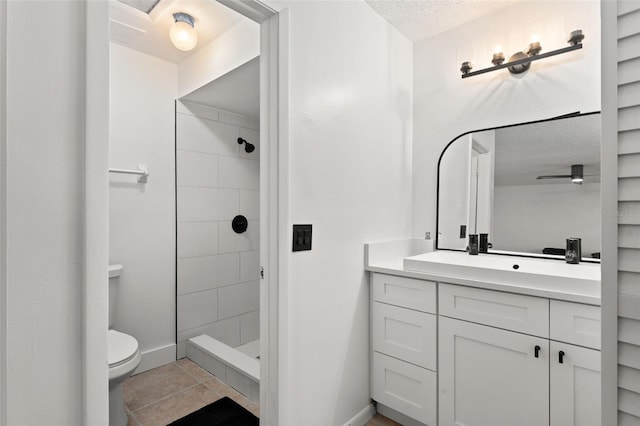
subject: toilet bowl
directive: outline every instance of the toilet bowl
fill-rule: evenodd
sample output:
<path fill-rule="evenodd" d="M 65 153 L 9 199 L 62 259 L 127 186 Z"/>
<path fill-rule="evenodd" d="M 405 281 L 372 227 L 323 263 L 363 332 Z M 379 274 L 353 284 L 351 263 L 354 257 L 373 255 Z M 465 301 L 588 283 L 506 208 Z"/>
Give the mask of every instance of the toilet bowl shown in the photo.
<path fill-rule="evenodd" d="M 138 342 L 135 338 L 127 334 L 111 329 L 107 330 L 108 365 L 109 371 L 108 375 L 109 379 L 109 422 L 110 426 L 124 426 L 128 424 L 128 419 L 125 409 L 122 386 L 124 381 L 133 373 L 140 363 L 141 357 Z M 112 289 L 112 282 L 118 278 L 122 270 L 122 265 L 109 265 L 110 296 L 110 328 L 112 325 L 112 314 L 115 298 Z"/>
<path fill-rule="evenodd" d="M 137 340 L 131 336 L 114 330 L 108 330 L 108 353 L 109 375 L 109 422 L 111 426 L 123 426 L 127 424 L 128 418 L 125 409 L 122 388 L 123 382 L 133 373 L 140 363 L 141 357 Z"/>

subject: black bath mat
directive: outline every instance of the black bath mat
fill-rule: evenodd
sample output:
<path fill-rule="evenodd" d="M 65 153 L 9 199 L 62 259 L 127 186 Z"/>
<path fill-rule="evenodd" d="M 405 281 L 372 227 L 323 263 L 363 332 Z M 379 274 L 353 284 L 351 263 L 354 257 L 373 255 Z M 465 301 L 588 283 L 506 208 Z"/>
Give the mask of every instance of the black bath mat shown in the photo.
<path fill-rule="evenodd" d="M 224 397 L 170 424 L 169 426 L 259 426 L 259 421 L 257 417 L 228 397 Z"/>

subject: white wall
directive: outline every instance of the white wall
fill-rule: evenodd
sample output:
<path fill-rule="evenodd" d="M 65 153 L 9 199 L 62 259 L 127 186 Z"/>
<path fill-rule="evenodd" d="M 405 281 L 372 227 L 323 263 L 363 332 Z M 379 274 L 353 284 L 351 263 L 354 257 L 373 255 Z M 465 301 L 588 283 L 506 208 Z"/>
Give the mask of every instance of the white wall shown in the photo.
<path fill-rule="evenodd" d="M 188 102 L 178 102 L 176 120 L 177 188 L 177 302 L 178 358 L 186 356 L 185 341 L 191 337 L 206 334 L 234 347 L 259 338 L 259 276 L 260 242 L 259 209 L 259 165 L 260 151 L 258 119 L 240 115 Z M 238 235 L 232 230 L 231 223 L 234 217 L 240 214 L 248 219 L 247 231 Z M 255 145 L 255 150 L 248 154 L 237 142 L 238 136 Z"/>
<path fill-rule="evenodd" d="M 464 136 L 457 142 L 449 146 L 440 163 L 443 171 L 440 175 L 440 198 L 447 206 L 447 212 L 439 217 L 439 229 L 438 242 L 441 247 L 464 250 L 467 245 L 467 238 L 460 238 L 460 225 L 467 225 L 465 235 L 471 232 L 469 221 L 470 199 L 470 179 L 472 144 L 472 134 Z"/>
<path fill-rule="evenodd" d="M 7 19 L 6 12 L 7 7 L 6 2 L 0 2 L 0 168 L 3 172 L 0 175 L 0 259 L 6 259 L 6 176 L 4 171 L 6 170 L 6 113 L 7 109 L 6 100 L 6 72 L 7 68 L 6 61 L 6 37 L 7 33 L 6 26 Z M 6 311 L 7 307 L 6 302 L 6 271 L 5 262 L 0 262 L 0 424 L 6 424 L 6 360 L 7 356 L 5 342 L 6 344 Z"/>
<path fill-rule="evenodd" d="M 178 65 L 178 97 L 180 98 L 218 78 L 254 58 L 260 55 L 260 25 L 244 17 L 240 22 L 202 48 L 186 60 Z"/>
<path fill-rule="evenodd" d="M 541 253 L 544 247 L 565 248 L 566 238 L 579 236 L 582 240 L 582 252 L 584 257 L 590 257 L 591 253 L 601 252 L 600 243 L 600 183 L 578 185 L 567 183 L 559 184 L 500 186 L 495 187 L 494 221 L 498 224 L 490 238 L 494 249 L 535 253 Z"/>
<path fill-rule="evenodd" d="M 30 1 L 26 2 L 6 2 L 6 28 L 7 40 L 6 77 L 6 139 L 0 141 L 6 148 L 6 205 L 6 291 L 6 378 L 7 402 L 6 425 L 69 425 L 82 423 L 82 335 L 84 167 L 85 55 L 85 4 L 81 2 Z"/>
<path fill-rule="evenodd" d="M 123 273 L 117 283 L 115 320 L 112 328 L 132 335 L 138 340 L 143 356 L 138 372 L 175 360 L 175 231 L 175 207 L 174 102 L 176 98 L 177 69 L 175 65 L 111 42 L 110 49 L 110 117 L 109 164 L 112 168 L 135 169 L 138 164 L 146 165 L 150 172 L 147 184 L 138 183 L 135 176 L 110 174 L 110 234 L 110 263 L 120 263 L 124 265 Z"/>
<path fill-rule="evenodd" d="M 435 231 L 437 160 L 444 147 L 457 136 L 467 131 L 551 117 L 579 110 L 585 112 L 600 110 L 600 30 L 599 1 L 580 1 L 548 2 L 530 1 L 520 2 L 503 10 L 415 44 L 414 49 L 414 116 L 413 231 L 415 235 L 424 235 L 424 231 Z M 462 61 L 471 61 L 477 69 L 491 66 L 490 60 L 495 45 L 501 45 L 506 56 L 527 47 L 533 33 L 539 36 L 544 52 L 566 46 L 566 35 L 573 29 L 582 29 L 585 35 L 584 46 L 581 50 L 535 62 L 527 73 L 513 77 L 506 69 L 462 80 L 459 70 Z"/>
<path fill-rule="evenodd" d="M 289 144 L 290 215 L 292 223 L 313 224 L 313 250 L 288 254 L 289 282 L 287 335 L 282 337 L 281 359 L 286 359 L 286 398 L 279 423 L 290 425 L 342 425 L 369 404 L 369 287 L 363 265 L 364 242 L 402 238 L 410 236 L 411 208 L 412 59 L 412 44 L 363 2 L 294 2 L 289 3 Z"/>

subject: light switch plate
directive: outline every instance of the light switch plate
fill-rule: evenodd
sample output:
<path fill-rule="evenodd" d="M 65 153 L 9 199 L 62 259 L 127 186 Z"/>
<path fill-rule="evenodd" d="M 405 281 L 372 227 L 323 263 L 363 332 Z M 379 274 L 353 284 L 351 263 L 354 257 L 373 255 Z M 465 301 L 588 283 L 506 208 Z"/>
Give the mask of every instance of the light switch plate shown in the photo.
<path fill-rule="evenodd" d="M 312 244 L 312 224 L 299 225 L 293 224 L 293 238 L 292 251 L 302 251 L 311 250 Z"/>

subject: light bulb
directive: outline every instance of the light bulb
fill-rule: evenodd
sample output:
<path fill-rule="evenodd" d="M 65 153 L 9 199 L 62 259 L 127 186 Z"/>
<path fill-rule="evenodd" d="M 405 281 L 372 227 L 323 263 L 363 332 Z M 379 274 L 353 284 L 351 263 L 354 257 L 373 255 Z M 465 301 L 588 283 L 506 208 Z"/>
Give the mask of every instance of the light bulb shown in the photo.
<path fill-rule="evenodd" d="M 503 48 L 499 45 L 498 45 L 494 48 L 493 53 L 496 54 L 503 52 L 502 49 Z"/>
<path fill-rule="evenodd" d="M 531 38 L 531 43 L 535 43 L 540 41 L 539 36 L 537 34 L 533 34 Z"/>
<path fill-rule="evenodd" d="M 174 15 L 175 23 L 171 26 L 169 34 L 170 39 L 174 46 L 180 50 L 185 51 L 190 51 L 196 46 L 198 39 L 193 23 L 193 18 L 187 14 L 181 13 L 175 13 Z"/>

